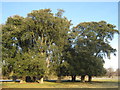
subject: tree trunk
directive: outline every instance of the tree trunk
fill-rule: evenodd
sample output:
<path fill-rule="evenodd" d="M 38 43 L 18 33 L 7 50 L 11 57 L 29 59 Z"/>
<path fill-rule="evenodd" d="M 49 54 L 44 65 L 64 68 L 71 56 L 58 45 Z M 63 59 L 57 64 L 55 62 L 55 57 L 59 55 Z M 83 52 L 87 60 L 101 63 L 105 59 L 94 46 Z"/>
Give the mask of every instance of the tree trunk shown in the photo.
<path fill-rule="evenodd" d="M 59 83 L 61 82 L 61 76 L 59 76 L 56 82 Z"/>
<path fill-rule="evenodd" d="M 26 79 L 25 81 L 26 77 L 27 76 L 22 76 L 20 82 L 21 83 L 26 83 Z"/>
<path fill-rule="evenodd" d="M 25 76 L 23 76 L 20 81 L 20 83 L 26 83 L 25 78 Z"/>
<path fill-rule="evenodd" d="M 70 77 L 72 77 L 72 82 L 75 82 L 76 80 L 76 75 Z"/>
<path fill-rule="evenodd" d="M 33 82 L 36 82 L 36 78 L 37 77 L 33 76 Z"/>
<path fill-rule="evenodd" d="M 41 77 L 40 82 L 41 83 L 43 83 L 43 77 Z"/>
<path fill-rule="evenodd" d="M 17 78 L 16 76 L 12 76 L 12 80 L 15 82 Z"/>
<path fill-rule="evenodd" d="M 82 75 L 81 78 L 81 82 L 85 82 L 85 75 Z"/>
<path fill-rule="evenodd" d="M 92 76 L 88 76 L 88 82 L 91 82 L 92 80 Z"/>
<path fill-rule="evenodd" d="M 24 80 L 20 80 L 20 83 L 28 83 Z"/>
<path fill-rule="evenodd" d="M 25 81 L 27 82 L 31 82 L 32 81 L 30 76 L 26 76 Z"/>

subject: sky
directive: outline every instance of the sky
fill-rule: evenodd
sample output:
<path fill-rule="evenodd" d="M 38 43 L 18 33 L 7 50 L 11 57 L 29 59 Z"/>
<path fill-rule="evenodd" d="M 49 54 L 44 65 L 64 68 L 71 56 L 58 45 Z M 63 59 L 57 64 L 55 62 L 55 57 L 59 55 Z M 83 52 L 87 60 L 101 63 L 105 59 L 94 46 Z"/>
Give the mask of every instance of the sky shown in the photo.
<path fill-rule="evenodd" d="M 106 21 L 111 24 L 116 25 L 116 29 L 118 29 L 118 3 L 116 2 L 2 2 L 2 18 L 1 22 L 3 25 L 9 16 L 18 15 L 25 17 L 26 17 L 28 13 L 29 13 L 33 10 L 45 9 L 50 8 L 54 14 L 55 13 L 57 12 L 57 9 L 62 9 L 66 11 L 64 12 L 66 13 L 62 14 L 68 18 L 68 20 L 72 20 L 73 27 L 82 22 L 88 22 L 95 21 L 97 22 L 102 20 Z M 105 58 L 105 63 L 104 67 L 107 68 L 111 67 L 115 69 L 118 68 L 118 51 L 116 57 L 112 55 L 110 60 L 106 59 Z M 115 48 L 118 50 L 118 37 L 116 34 L 113 40 L 110 44 Z"/>

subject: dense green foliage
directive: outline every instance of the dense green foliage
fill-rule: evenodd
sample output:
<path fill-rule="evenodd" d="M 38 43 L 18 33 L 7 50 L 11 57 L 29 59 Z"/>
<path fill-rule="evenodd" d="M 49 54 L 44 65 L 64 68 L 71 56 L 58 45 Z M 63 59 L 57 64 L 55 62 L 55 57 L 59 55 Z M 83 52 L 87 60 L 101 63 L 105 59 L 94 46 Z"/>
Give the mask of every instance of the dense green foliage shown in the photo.
<path fill-rule="evenodd" d="M 96 22 L 87 22 L 81 23 L 71 29 L 70 30 L 71 22 L 67 18 L 62 16 L 63 12 L 60 8 L 56 14 L 53 14 L 50 9 L 42 9 L 40 10 L 34 10 L 30 13 L 28 13 L 27 17 L 23 17 L 16 15 L 12 17 L 9 17 L 4 25 L 2 25 L 2 54 L 3 60 L 2 58 L 3 68 L 3 75 L 9 77 L 14 75 L 23 78 L 27 76 L 34 77 L 41 77 L 48 76 L 48 78 L 50 74 L 54 74 L 58 76 L 59 77 L 64 76 L 68 76 L 66 75 L 72 76 L 74 82 L 76 76 L 78 75 L 83 76 L 87 75 L 91 77 L 91 76 L 95 76 L 102 75 L 105 73 L 105 69 L 103 67 L 104 62 L 103 57 L 107 56 L 109 59 L 111 53 L 115 54 L 116 50 L 110 46 L 110 40 L 112 40 L 115 33 L 118 33 L 118 30 L 115 30 L 115 26 L 104 21 Z"/>
<path fill-rule="evenodd" d="M 115 26 L 104 21 L 99 21 L 101 22 L 84 22 L 79 24 L 75 27 L 73 28 L 73 32 L 75 36 L 74 43 L 72 44 L 75 44 L 74 47 L 75 50 L 74 50 L 76 54 L 71 57 L 74 57 L 75 60 L 74 63 L 70 62 L 73 67 L 74 67 L 74 71 L 77 70 L 79 70 L 79 73 L 77 72 L 72 75 L 87 75 L 91 77 L 92 76 L 96 76 L 105 74 L 105 69 L 103 67 L 104 61 L 104 57 L 108 57 L 110 60 L 110 55 L 112 52 L 115 56 L 116 49 L 112 48 L 110 45 L 110 41 L 113 39 L 114 35 L 119 33 L 118 30 L 115 29 Z M 75 56 L 76 55 L 76 58 Z"/>

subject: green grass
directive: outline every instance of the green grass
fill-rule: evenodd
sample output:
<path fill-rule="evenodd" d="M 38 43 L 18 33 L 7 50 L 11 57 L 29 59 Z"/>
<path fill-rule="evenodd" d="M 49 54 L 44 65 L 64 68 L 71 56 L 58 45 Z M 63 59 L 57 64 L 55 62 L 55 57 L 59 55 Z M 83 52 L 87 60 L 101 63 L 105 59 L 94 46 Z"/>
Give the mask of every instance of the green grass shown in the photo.
<path fill-rule="evenodd" d="M 44 83 L 40 84 L 42 83 L 21 83 L 15 82 L 17 83 L 13 82 L 3 82 L 2 84 L 2 88 L 118 88 L 118 80 L 113 78 L 109 79 L 105 79 L 105 78 L 102 79 L 98 78 L 94 78 L 92 82 L 84 82 L 84 83 L 77 81 L 79 82 L 64 82 L 60 83 L 52 82 L 44 81 Z"/>

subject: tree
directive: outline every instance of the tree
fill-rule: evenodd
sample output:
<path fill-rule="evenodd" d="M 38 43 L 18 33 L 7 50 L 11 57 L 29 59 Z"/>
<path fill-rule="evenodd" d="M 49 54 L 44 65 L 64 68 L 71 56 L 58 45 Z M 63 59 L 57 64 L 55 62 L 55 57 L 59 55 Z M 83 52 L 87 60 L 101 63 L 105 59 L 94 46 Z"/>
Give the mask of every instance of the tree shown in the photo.
<path fill-rule="evenodd" d="M 62 13 L 64 12 L 63 10 L 59 9 L 57 13 L 55 19 L 56 17 L 56 21 L 55 24 L 57 25 L 55 29 L 58 31 L 55 33 L 57 36 L 55 36 L 53 42 L 54 40 L 54 42 L 51 47 L 52 57 L 50 62 L 51 64 L 50 63 L 50 67 L 52 70 L 50 71 L 56 71 L 54 72 L 58 77 L 58 81 L 56 82 L 61 82 L 61 76 L 64 75 L 65 72 L 63 72 L 64 70 L 63 68 L 67 66 L 67 64 L 64 57 L 65 48 L 67 48 L 69 36 L 68 33 L 70 30 L 71 22 L 69 20 L 68 21 L 66 17 L 62 17 Z"/>
<path fill-rule="evenodd" d="M 43 77 L 49 75 L 47 74 L 53 73 L 58 76 L 59 82 L 62 76 L 70 75 L 72 77 L 72 81 L 75 81 L 77 75 L 81 75 L 83 81 L 86 75 L 90 76 L 89 77 L 89 81 L 91 81 L 92 77 L 93 76 L 97 76 L 103 74 L 105 71 L 103 67 L 104 62 L 103 57 L 107 57 L 110 58 L 110 54 L 112 53 L 115 55 L 116 50 L 110 46 L 110 40 L 111 42 L 115 33 L 118 33 L 118 30 L 115 30 L 115 26 L 104 21 L 96 22 L 84 22 L 79 24 L 71 30 L 70 31 L 71 22 L 67 18 L 62 16 L 64 10 L 59 9 L 57 13 L 55 14 L 54 15 L 50 9 L 43 9 L 39 10 L 34 10 L 26 15 L 28 16 L 26 17 L 22 17 L 18 15 L 12 16 L 14 17 L 9 17 L 4 25 L 2 25 L 2 51 L 3 61 L 2 59 L 3 67 L 3 75 L 8 77 L 11 76 L 16 75 L 20 77 L 21 77 L 24 81 L 26 76 L 29 80 L 32 76 L 34 82 L 36 77 L 41 79 L 43 83 Z"/>
<path fill-rule="evenodd" d="M 119 75 L 120 77 L 120 69 L 119 68 L 115 70 L 117 71 L 115 71 L 118 77 Z"/>
<path fill-rule="evenodd" d="M 78 24 L 75 28 L 74 26 L 73 31 L 76 35 L 75 41 L 78 42 L 75 45 L 75 47 L 78 53 L 82 55 L 79 56 L 82 56 L 77 60 L 83 60 L 79 63 L 83 63 L 83 65 L 81 65 L 81 70 L 82 68 L 85 72 L 86 70 L 85 75 L 88 75 L 89 77 L 89 81 L 91 81 L 92 75 L 100 75 L 97 73 L 101 73 L 105 71 L 102 67 L 103 67 L 103 62 L 104 64 L 103 57 L 107 57 L 110 58 L 110 54 L 113 53 L 115 55 L 116 50 L 110 46 L 110 42 L 113 38 L 114 34 L 118 33 L 118 30 L 115 29 L 115 26 L 104 21 L 99 21 L 101 22 L 85 22 Z M 86 68 L 85 69 L 84 65 L 87 65 L 88 62 L 88 67 Z M 100 65 L 98 66 L 100 67 L 96 67 L 96 64 Z M 84 53 L 85 55 L 84 57 L 83 55 Z M 93 68 L 93 64 L 95 65 Z M 100 72 L 97 71 L 99 70 Z M 101 63 L 98 63 L 99 62 Z"/>
<path fill-rule="evenodd" d="M 20 49 L 19 50 L 18 39 L 16 39 L 20 37 L 20 36 L 18 32 L 20 32 L 21 24 L 22 26 L 23 17 L 21 17 L 17 15 L 13 16 L 15 17 L 9 17 L 5 25 L 2 25 L 2 60 L 3 66 L 2 70 L 3 68 L 2 72 L 3 70 L 3 75 L 9 77 L 11 73 L 12 74 L 13 74 L 13 70 L 15 61 L 15 59 L 14 59 L 16 55 L 19 51 Z"/>
<path fill-rule="evenodd" d="M 60 11 L 60 15 L 62 14 L 61 11 L 62 10 L 58 11 L 57 16 L 54 16 L 50 9 L 43 9 L 39 10 L 34 10 L 30 13 L 24 18 L 17 15 L 8 18 L 6 23 L 7 24 L 3 25 L 2 31 L 3 29 L 3 58 L 4 66 L 3 71 L 5 76 L 6 75 L 12 72 L 13 73 L 16 75 L 23 76 L 34 76 L 39 75 L 43 77 L 47 71 L 48 69 L 44 70 L 46 69 L 39 63 L 43 63 L 43 65 L 47 64 L 46 67 L 50 68 L 48 67 L 53 66 L 48 62 L 52 62 L 52 63 L 56 62 L 57 68 L 57 69 L 61 67 L 61 61 L 63 60 L 62 56 L 62 52 L 64 48 L 65 43 L 66 45 L 68 30 L 69 32 L 70 23 L 67 19 L 67 18 L 60 16 L 58 16 Z M 26 64 L 26 62 L 29 62 L 29 64 Z M 33 63 L 36 62 L 33 66 L 32 62 Z M 59 73 L 61 72 L 58 69 Z M 17 66 L 20 65 L 20 67 Z M 27 69 L 28 71 L 28 72 L 26 71 Z M 31 72 L 35 71 L 34 72 L 34 73 Z M 55 57 L 54 55 L 55 53 Z M 51 59 L 52 57 L 52 61 Z M 24 65 L 25 63 L 25 67 Z M 11 70 L 10 68 L 11 66 Z"/>
<path fill-rule="evenodd" d="M 114 69 L 111 67 L 106 70 L 107 71 L 106 75 L 110 78 L 113 77 L 114 73 Z"/>
<path fill-rule="evenodd" d="M 77 67 L 76 69 L 76 65 L 78 62 L 76 60 L 76 54 L 75 49 L 74 49 L 69 45 L 66 49 L 65 51 L 67 52 L 64 52 L 64 59 L 66 62 L 67 66 L 65 67 L 64 68 L 64 72 L 67 72 L 63 74 L 69 76 L 71 76 L 73 83 L 75 81 L 76 77 L 77 74 L 78 76 L 78 72 L 79 74 Z"/>

